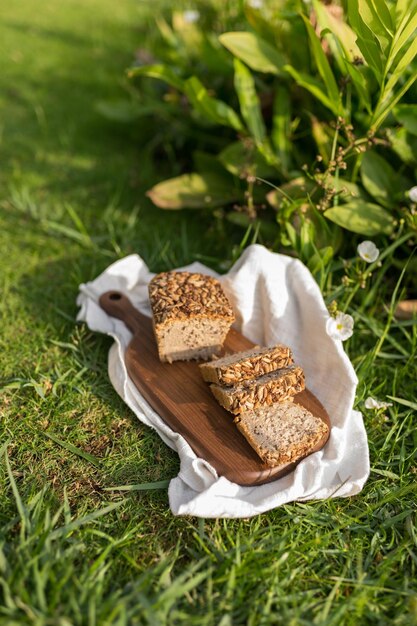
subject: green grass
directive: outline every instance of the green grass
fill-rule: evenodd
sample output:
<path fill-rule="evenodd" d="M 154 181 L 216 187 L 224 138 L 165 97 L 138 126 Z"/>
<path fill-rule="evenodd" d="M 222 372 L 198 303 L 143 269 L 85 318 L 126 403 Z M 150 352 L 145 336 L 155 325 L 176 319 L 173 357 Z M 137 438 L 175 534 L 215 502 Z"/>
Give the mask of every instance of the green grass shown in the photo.
<path fill-rule="evenodd" d="M 240 235 L 198 214 L 168 214 L 157 211 L 144 199 L 144 190 L 160 176 L 149 159 L 149 118 L 132 128 L 103 120 L 96 111 L 96 102 L 124 94 L 123 71 L 145 34 L 144 17 L 135 1 L 71 0 L 62 1 L 2 3 L 0 27 L 2 66 L 0 77 L 2 148 L 0 223 L 2 332 L 0 338 L 1 404 L 0 625 L 31 624 L 38 626 L 161 624 L 233 625 L 238 624 L 417 625 L 416 430 L 414 426 L 417 342 L 416 325 L 396 322 L 388 312 L 392 293 L 387 282 L 376 277 L 392 266 L 393 250 L 376 270 L 364 298 L 358 292 L 348 308 L 356 318 L 356 331 L 347 348 L 360 378 L 357 405 L 360 410 L 367 395 L 398 398 L 387 412 L 363 411 L 370 441 L 372 472 L 363 492 L 356 497 L 304 504 L 294 503 L 250 520 L 202 520 L 172 517 L 168 507 L 166 480 L 178 473 L 178 457 L 132 415 L 109 384 L 105 365 L 110 341 L 75 323 L 78 283 L 90 280 L 115 259 L 138 251 L 155 271 L 210 257 L 217 267 L 226 266 L 238 248 Z M 111 490 L 115 486 L 149 483 L 145 490 Z M 342 309 L 350 293 L 342 289 L 338 300 Z"/>

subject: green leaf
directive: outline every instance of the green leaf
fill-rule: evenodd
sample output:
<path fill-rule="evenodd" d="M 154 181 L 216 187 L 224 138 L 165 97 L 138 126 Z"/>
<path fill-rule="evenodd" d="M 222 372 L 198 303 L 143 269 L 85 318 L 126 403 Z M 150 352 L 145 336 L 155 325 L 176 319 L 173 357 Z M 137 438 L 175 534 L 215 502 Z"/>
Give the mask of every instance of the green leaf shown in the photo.
<path fill-rule="evenodd" d="M 370 199 L 369 196 L 362 187 L 350 181 L 343 178 L 338 177 L 330 175 L 326 177 L 326 184 L 334 187 L 339 195 L 340 199 L 345 202 L 349 202 L 351 199 L 355 199 L 360 198 L 367 201 Z"/>
<path fill-rule="evenodd" d="M 395 3 L 395 16 L 397 27 L 397 33 L 398 31 L 398 27 L 401 22 L 406 14 L 410 14 L 417 6 L 417 0 L 397 0 Z"/>
<path fill-rule="evenodd" d="M 362 56 L 360 50 L 356 44 L 356 35 L 352 29 L 344 22 L 342 18 L 336 18 L 331 12 L 328 7 L 317 0 L 314 0 L 313 4 L 320 26 L 329 30 L 331 35 L 328 40 L 332 53 L 336 60 L 342 73 L 349 75 L 359 97 L 362 106 L 371 114 L 372 108 L 370 90 L 365 77 L 359 68 L 353 63 L 354 59 Z"/>
<path fill-rule="evenodd" d="M 409 67 L 417 54 L 417 38 L 411 41 L 406 51 L 400 52 L 398 56 L 399 58 L 397 63 L 394 62 L 395 68 L 391 67 L 391 75 L 384 89 L 384 93 L 388 94 L 392 91 L 398 80 L 402 78 L 403 74 Z M 414 74 L 415 77 L 415 71 Z"/>
<path fill-rule="evenodd" d="M 145 76 L 155 78 L 163 81 L 180 91 L 184 91 L 184 82 L 180 77 L 168 67 L 161 64 L 157 64 L 153 65 L 150 65 L 132 68 L 128 70 L 128 77 L 131 78 L 141 76 Z"/>
<path fill-rule="evenodd" d="M 209 121 L 215 124 L 229 126 L 239 131 L 243 130 L 243 126 L 236 112 L 224 102 L 210 96 L 204 86 L 197 77 L 194 76 L 185 81 L 184 87 L 184 91 L 190 102 L 197 112 Z"/>
<path fill-rule="evenodd" d="M 292 149 L 291 144 L 291 100 L 288 88 L 283 85 L 278 85 L 275 92 L 273 111 L 271 138 L 274 146 L 278 152 L 279 159 L 283 169 L 287 172 L 291 167 L 291 153 Z"/>
<path fill-rule="evenodd" d="M 295 229 L 290 222 L 286 221 L 285 224 L 286 233 L 288 238 L 289 243 L 293 249 L 297 250 L 298 237 L 297 233 Z"/>
<path fill-rule="evenodd" d="M 342 106 L 338 87 L 326 56 L 321 45 L 320 40 L 316 34 L 308 18 L 302 15 L 310 41 L 315 62 L 320 75 L 326 87 L 326 90 L 335 110 L 342 113 Z"/>
<path fill-rule="evenodd" d="M 147 192 L 147 194 L 154 204 L 163 209 L 174 209 L 172 210 L 187 208 L 197 209 L 206 208 L 215 208 L 238 200 L 240 196 L 239 190 L 234 187 L 231 179 L 212 173 L 199 174 L 195 173 L 190 173 L 161 182 L 156 185 Z"/>
<path fill-rule="evenodd" d="M 349 20 L 357 36 L 357 44 L 369 66 L 372 68 L 379 82 L 383 81 L 382 80 L 383 67 L 382 52 L 380 45 L 372 32 L 361 17 L 359 10 L 358 0 L 348 0 L 347 7 Z"/>
<path fill-rule="evenodd" d="M 413 72 L 409 78 L 404 82 L 400 88 L 393 93 L 389 92 L 374 112 L 371 122 L 371 131 L 375 133 L 378 128 L 380 127 L 384 120 L 414 83 L 417 79 L 417 73 Z"/>
<path fill-rule="evenodd" d="M 276 49 L 263 39 L 254 33 L 246 32 L 230 32 L 220 35 L 219 40 L 234 56 L 243 61 L 253 70 L 265 73 L 270 73 L 278 75 L 281 73 L 281 69 L 285 62 L 284 58 Z"/>
<path fill-rule="evenodd" d="M 372 69 L 379 83 L 383 82 L 382 81 L 383 73 L 383 67 L 380 49 L 376 43 L 375 40 L 358 37 L 357 44 L 361 51 L 364 58 L 368 64 Z"/>
<path fill-rule="evenodd" d="M 358 67 L 351 63 L 346 59 L 346 69 L 356 90 L 362 105 L 370 115 L 372 111 L 371 92 L 366 79 Z"/>
<path fill-rule="evenodd" d="M 280 186 L 280 187 L 269 192 L 266 197 L 270 205 L 276 209 L 280 210 L 285 202 L 290 203 L 300 199 L 305 199 L 306 203 L 313 194 L 319 190 L 318 185 L 313 180 L 302 177 L 298 177 Z"/>
<path fill-rule="evenodd" d="M 268 139 L 260 105 L 259 99 L 256 92 L 254 79 L 250 71 L 239 59 L 235 58 L 234 63 L 235 72 L 234 79 L 234 83 L 240 106 L 241 113 L 254 140 L 258 149 L 265 158 L 268 164 L 278 166 L 280 162 L 271 147 Z"/>
<path fill-rule="evenodd" d="M 235 176 L 239 176 L 249 174 L 263 178 L 271 178 L 277 176 L 277 170 L 269 165 L 264 158 L 259 152 L 253 141 L 252 144 L 248 138 L 244 142 L 240 141 L 229 144 L 218 156 L 219 160 L 228 171 Z"/>
<path fill-rule="evenodd" d="M 392 15 L 391 16 L 390 5 L 384 0 L 361 0 L 361 3 L 365 5 L 368 3 L 372 10 L 373 14 L 373 18 L 379 20 L 382 26 L 387 32 L 389 37 L 391 37 L 395 30 L 395 26 Z"/>
<path fill-rule="evenodd" d="M 353 200 L 348 203 L 327 210 L 324 214 L 327 219 L 350 231 L 371 237 L 383 233 L 388 234 L 392 231 L 393 225 L 393 220 L 390 214 L 379 206 L 359 199 L 360 200 Z"/>
<path fill-rule="evenodd" d="M 285 65 L 283 69 L 289 73 L 299 85 L 307 90 L 327 108 L 331 110 L 335 115 L 339 115 L 339 106 L 335 106 L 333 101 L 328 96 L 325 91 L 322 83 L 309 75 L 298 71 L 290 65 Z"/>
<path fill-rule="evenodd" d="M 387 137 L 391 145 L 392 150 L 397 154 L 404 163 L 415 166 L 417 163 L 417 136 L 410 134 L 409 135 L 403 126 L 397 129 L 387 129 Z"/>
<path fill-rule="evenodd" d="M 235 74 L 234 82 L 240 106 L 241 113 L 251 134 L 257 144 L 261 144 L 264 140 L 266 136 L 266 130 L 261 111 L 259 100 L 255 88 L 254 80 L 252 74 L 245 65 L 235 58 L 234 60 Z"/>
<path fill-rule="evenodd" d="M 417 27 L 417 12 L 415 9 L 413 13 L 407 12 L 404 16 L 397 30 L 393 39 L 392 44 L 390 56 L 393 60 L 397 54 L 400 53 L 401 48 L 406 44 L 408 40 L 414 33 Z"/>
<path fill-rule="evenodd" d="M 326 122 L 322 122 L 314 115 L 310 113 L 311 131 L 312 137 L 317 145 L 318 153 L 322 157 L 324 164 L 328 165 L 332 151 L 334 140 L 334 132 Z"/>
<path fill-rule="evenodd" d="M 396 175 L 390 164 L 378 154 L 371 151 L 364 154 L 361 167 L 361 177 L 363 186 L 370 195 L 381 204 L 387 208 L 391 208 L 394 202 L 395 190 L 397 186 Z"/>
<path fill-rule="evenodd" d="M 340 18 L 333 14 L 330 7 L 317 0 L 313 0 L 313 4 L 320 28 L 323 29 L 329 29 L 338 39 L 343 49 L 346 59 L 352 62 L 355 57 L 360 57 L 361 53 L 356 43 L 356 34 L 344 20 L 342 15 Z M 335 51 L 333 45 L 333 53 Z"/>
<path fill-rule="evenodd" d="M 407 131 L 414 135 L 417 135 L 417 105 L 413 104 L 401 104 L 403 105 L 398 105 L 394 108 L 393 112 L 396 118 L 404 127 Z"/>
<path fill-rule="evenodd" d="M 365 24 L 380 43 L 383 54 L 392 40 L 393 34 L 393 27 L 391 15 L 385 2 L 385 0 L 358 0 L 358 10 Z"/>

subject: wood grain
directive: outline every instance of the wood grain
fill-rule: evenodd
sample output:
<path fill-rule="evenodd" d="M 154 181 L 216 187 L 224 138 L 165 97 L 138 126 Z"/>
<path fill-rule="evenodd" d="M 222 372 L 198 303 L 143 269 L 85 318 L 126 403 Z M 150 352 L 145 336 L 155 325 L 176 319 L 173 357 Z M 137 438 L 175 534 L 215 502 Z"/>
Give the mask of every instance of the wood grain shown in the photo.
<path fill-rule="evenodd" d="M 178 361 L 171 364 L 160 362 L 152 326 L 152 320 L 135 309 L 127 297 L 119 292 L 105 292 L 99 299 L 100 306 L 110 315 L 123 321 L 134 335 L 125 353 L 125 361 L 128 373 L 135 385 L 148 402 L 172 429 L 183 436 L 197 455 L 210 463 L 219 474 L 240 485 L 257 485 L 269 482 L 282 476 L 293 470 L 299 461 L 272 468 L 264 464 L 233 423 L 233 416 L 219 405 L 201 376 L 197 362 Z M 329 415 L 316 397 L 307 389 L 295 397 L 295 401 L 306 408 L 330 426 Z M 230 353 L 251 348 L 254 344 L 232 328 L 226 339 L 224 351 Z M 327 434 L 311 452 L 321 449 L 329 439 Z"/>

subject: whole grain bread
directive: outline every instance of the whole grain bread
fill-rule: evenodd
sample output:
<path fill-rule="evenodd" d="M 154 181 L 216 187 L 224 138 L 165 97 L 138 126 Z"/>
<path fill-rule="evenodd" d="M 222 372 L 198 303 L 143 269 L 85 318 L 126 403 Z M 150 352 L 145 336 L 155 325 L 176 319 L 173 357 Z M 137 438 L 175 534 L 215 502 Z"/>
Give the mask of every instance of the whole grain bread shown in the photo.
<path fill-rule="evenodd" d="M 289 366 L 293 363 L 292 354 L 290 348 L 282 345 L 277 345 L 272 347 L 266 348 L 259 347 L 236 353 L 205 363 L 199 365 L 202 376 L 205 381 L 227 386 L 237 384 L 245 380 L 250 380 L 281 368 Z"/>
<path fill-rule="evenodd" d="M 329 427 L 324 421 L 314 415 L 302 406 L 292 402 L 281 402 L 270 406 L 242 412 L 234 421 L 237 427 L 260 457 L 268 465 L 272 467 L 293 462 L 301 459 L 322 447 L 328 438 L 329 432 Z"/>
<path fill-rule="evenodd" d="M 254 379 L 244 381 L 236 385 L 229 387 L 222 387 L 216 384 L 210 385 L 211 390 L 217 400 L 221 405 L 232 413 L 236 414 L 265 405 L 271 405 L 277 402 L 290 401 L 293 396 L 302 391 L 305 387 L 305 380 L 302 368 L 294 365 L 277 370 Z"/>
<path fill-rule="evenodd" d="M 149 283 L 149 295 L 153 318 L 153 324 L 160 360 L 171 362 L 176 360 L 207 359 L 220 352 L 228 331 L 235 318 L 232 308 L 218 280 L 212 277 L 197 273 L 172 271 L 158 274 Z"/>

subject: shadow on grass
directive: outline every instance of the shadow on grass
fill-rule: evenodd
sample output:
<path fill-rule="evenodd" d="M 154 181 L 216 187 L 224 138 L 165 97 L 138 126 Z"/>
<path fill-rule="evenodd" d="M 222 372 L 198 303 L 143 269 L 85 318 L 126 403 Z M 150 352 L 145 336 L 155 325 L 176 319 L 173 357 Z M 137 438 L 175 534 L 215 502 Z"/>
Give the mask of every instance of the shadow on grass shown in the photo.
<path fill-rule="evenodd" d="M 39 344 L 39 352 L 33 355 L 33 368 L 38 361 L 42 346 L 44 360 L 40 370 L 32 376 L 39 381 L 49 380 L 57 392 L 54 399 L 49 391 L 46 400 L 39 400 L 39 407 L 48 417 L 49 427 L 60 439 L 72 441 L 82 449 L 97 455 L 103 460 L 99 482 L 108 486 L 145 482 L 169 478 L 177 474 L 179 463 L 177 455 L 165 445 L 155 432 L 141 423 L 115 391 L 109 379 L 107 368 L 108 352 L 113 342 L 112 338 L 90 331 L 85 324 L 75 322 L 78 309 L 75 303 L 81 276 L 92 278 L 104 268 L 91 255 L 79 255 L 75 257 L 65 257 L 39 265 L 35 272 L 27 272 L 16 286 L 24 308 L 25 316 L 29 319 Z M 86 473 L 89 486 L 90 472 Z M 95 468 L 90 470 L 95 476 Z"/>
<path fill-rule="evenodd" d="M 41 24 L 4 18 L 1 26 L 10 50 L 10 61 L 0 79 L 0 84 L 5 94 L 2 171 L 5 185 L 26 186 L 34 192 L 39 200 L 47 196 L 51 204 L 59 197 L 78 204 L 87 215 L 96 211 L 120 188 L 128 189 L 129 205 L 140 187 L 145 188 L 158 178 L 145 147 L 156 131 L 147 119 L 129 124 L 111 122 L 103 118 L 96 109 L 98 101 L 116 98 L 129 98 L 124 79 L 124 71 L 131 63 L 139 35 L 133 25 L 114 23 L 99 13 L 90 31 L 66 27 L 54 22 L 55 8 L 49 7 L 50 12 Z"/>

